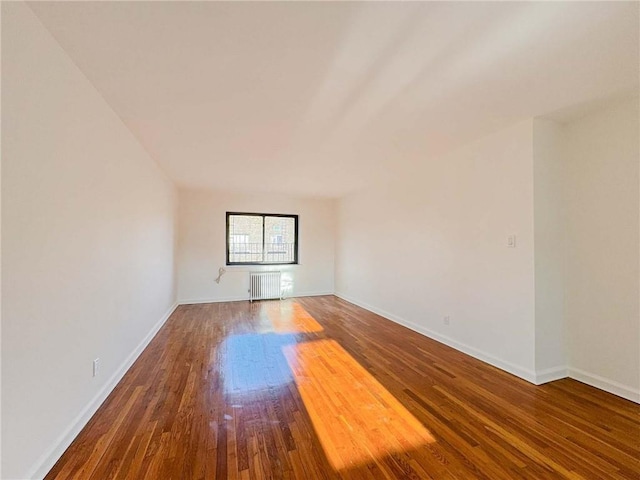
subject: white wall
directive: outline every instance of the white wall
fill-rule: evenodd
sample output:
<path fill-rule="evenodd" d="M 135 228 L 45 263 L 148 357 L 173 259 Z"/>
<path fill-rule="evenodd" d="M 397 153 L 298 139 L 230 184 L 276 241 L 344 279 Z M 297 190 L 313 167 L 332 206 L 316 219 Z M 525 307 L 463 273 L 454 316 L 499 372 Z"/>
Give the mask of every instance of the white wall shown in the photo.
<path fill-rule="evenodd" d="M 441 158 L 416 162 L 414 170 L 339 201 L 338 224 L 336 259 L 336 294 L 538 384 L 567 375 L 632 400 L 640 401 L 639 220 L 639 113 L 637 97 L 610 103 L 585 117 L 562 124 L 544 118 L 523 122 L 469 144 Z M 517 234 L 517 249 L 506 249 L 504 239 L 511 233 Z M 450 316 L 450 325 L 444 325 L 443 316 Z"/>
<path fill-rule="evenodd" d="M 248 299 L 248 272 L 276 268 L 268 267 L 225 266 L 226 248 L 226 211 L 292 214 L 299 214 L 299 265 L 278 266 L 293 282 L 293 295 L 332 294 L 334 289 L 335 201 L 331 200 L 302 198 L 263 194 L 249 195 L 201 190 L 180 190 L 179 195 L 178 297 L 181 303 Z M 227 272 L 222 278 L 219 285 L 214 282 L 220 267 L 226 268 Z"/>
<path fill-rule="evenodd" d="M 611 105 L 565 126 L 567 223 L 567 255 L 566 314 L 570 373 L 577 378 L 640 401 L 640 317 L 638 291 L 639 287 L 639 190 L 638 185 L 640 149 L 639 142 L 638 97 Z"/>
<path fill-rule="evenodd" d="M 44 28 L 25 4 L 3 2 L 2 31 L 2 231 L 3 235 L 2 256 L 2 479 L 34 478 L 45 473 L 77 430 L 104 396 L 132 353 L 174 304 L 173 259 L 176 192 L 136 140 Z M 92 379 L 92 360 L 100 356 L 102 364 L 100 375 Z"/>
<path fill-rule="evenodd" d="M 336 288 L 338 295 L 373 310 L 530 380 L 534 381 L 534 276 L 532 123 L 528 120 L 487 136 L 441 158 L 416 160 L 413 171 L 403 173 L 390 182 L 344 198 L 339 202 L 338 217 Z M 517 248 L 507 248 L 506 241 L 509 234 L 517 234 Z M 443 316 L 450 316 L 450 325 L 443 324 Z"/>
<path fill-rule="evenodd" d="M 564 377 L 567 372 L 566 343 L 566 324 L 564 316 L 566 245 L 566 201 L 564 193 L 566 189 L 565 160 L 563 155 L 564 135 L 563 126 L 551 120 L 535 119 L 533 124 L 534 184 L 534 229 L 535 251 L 535 308 L 536 352 L 535 356 L 537 383 Z"/>

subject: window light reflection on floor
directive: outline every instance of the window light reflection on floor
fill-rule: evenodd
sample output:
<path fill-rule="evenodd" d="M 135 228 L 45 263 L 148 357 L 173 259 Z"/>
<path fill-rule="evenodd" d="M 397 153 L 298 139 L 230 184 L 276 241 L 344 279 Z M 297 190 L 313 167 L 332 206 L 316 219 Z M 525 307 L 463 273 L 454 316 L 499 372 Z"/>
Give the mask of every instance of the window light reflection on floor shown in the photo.
<path fill-rule="evenodd" d="M 293 374 L 294 380 L 328 459 L 335 470 L 340 470 L 380 459 L 394 452 L 405 452 L 436 441 L 434 437 L 394 396 L 334 340 L 319 340 L 283 346 L 283 351 Z"/>
<path fill-rule="evenodd" d="M 274 332 L 279 333 L 314 333 L 321 332 L 323 328 L 301 305 L 296 302 L 264 302 L 263 312 L 269 320 Z"/>
<path fill-rule="evenodd" d="M 321 325 L 297 302 L 275 302 L 263 302 L 260 306 L 258 332 L 229 336 L 219 347 L 226 350 L 221 357 L 227 361 L 221 366 L 226 394 L 240 397 L 291 384 L 295 384 L 326 456 L 333 468 L 338 471 L 370 463 L 395 453 L 406 452 L 435 442 L 434 437 L 396 398 L 335 340 L 328 338 Z"/>
<path fill-rule="evenodd" d="M 246 395 L 287 384 L 294 380 L 289 366 L 282 353 L 282 348 L 286 345 L 294 344 L 296 340 L 294 335 L 290 334 L 260 333 L 262 334 L 255 334 L 231 335 L 218 347 L 224 350 L 221 368 L 225 394 L 232 395 Z"/>
<path fill-rule="evenodd" d="M 258 304 L 260 321 L 256 333 L 237 334 L 228 336 L 219 347 L 224 351 L 222 369 L 225 393 L 230 394 L 249 394 L 266 388 L 282 386 L 293 381 L 291 370 L 284 357 L 282 351 L 284 346 L 294 344 L 305 339 L 298 338 L 295 334 L 313 334 L 323 331 L 322 327 L 302 306 L 295 302 L 265 301 Z"/>

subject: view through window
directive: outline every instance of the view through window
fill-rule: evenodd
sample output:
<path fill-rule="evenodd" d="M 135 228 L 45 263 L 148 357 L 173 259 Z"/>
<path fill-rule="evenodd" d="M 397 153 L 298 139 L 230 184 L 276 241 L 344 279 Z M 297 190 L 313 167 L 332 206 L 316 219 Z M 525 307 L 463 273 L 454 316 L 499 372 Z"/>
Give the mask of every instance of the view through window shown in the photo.
<path fill-rule="evenodd" d="M 227 244 L 227 265 L 294 264 L 298 264 L 298 215 L 246 213 L 227 212 L 226 232 Z"/>

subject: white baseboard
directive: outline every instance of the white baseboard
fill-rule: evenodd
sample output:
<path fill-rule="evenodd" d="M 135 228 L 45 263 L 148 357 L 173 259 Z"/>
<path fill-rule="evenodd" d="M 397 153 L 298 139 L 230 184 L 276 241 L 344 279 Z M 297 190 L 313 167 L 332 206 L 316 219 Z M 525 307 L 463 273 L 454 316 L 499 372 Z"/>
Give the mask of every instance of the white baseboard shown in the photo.
<path fill-rule="evenodd" d="M 628 386 L 582 370 L 570 367 L 568 368 L 569 377 L 586 384 L 626 399 L 640 404 L 640 390 L 632 388 Z"/>
<path fill-rule="evenodd" d="M 177 305 L 191 305 L 211 303 L 238 302 L 236 301 L 247 301 L 250 299 L 247 297 L 224 297 L 220 298 L 209 298 L 193 299 L 179 300 Z"/>
<path fill-rule="evenodd" d="M 453 339 L 435 332 L 385 311 L 337 292 L 305 292 L 296 294 L 296 297 L 333 295 L 379 315 L 444 344 L 537 385 L 569 376 L 571 378 L 629 400 L 640 404 L 640 391 L 614 381 L 571 367 L 555 367 L 535 373 Z M 174 303 L 166 313 L 155 325 L 99 391 L 44 454 L 39 459 L 26 477 L 30 479 L 42 479 L 46 475 L 105 400 L 149 343 L 179 305 L 247 300 L 246 298 L 237 298 L 233 299 L 212 299 L 186 300 Z"/>
<path fill-rule="evenodd" d="M 341 293 L 335 293 L 336 296 L 406 327 L 428 337 L 498 368 L 521 378 L 531 383 L 536 384 L 536 376 L 535 372 L 521 367 L 510 362 L 506 361 L 449 337 L 438 333 L 424 327 L 363 302 L 361 302 Z"/>
<path fill-rule="evenodd" d="M 535 384 L 539 385 L 557 380 L 568 377 L 568 368 L 565 366 L 558 366 L 536 372 Z"/>
<path fill-rule="evenodd" d="M 341 293 L 335 293 L 336 296 L 406 327 L 458 350 L 471 356 L 537 385 L 568 377 L 636 403 L 640 403 L 640 390 L 616 382 L 569 366 L 558 366 L 536 372 L 525 369 L 470 346 L 421 326 L 363 302 L 359 301 Z"/>
<path fill-rule="evenodd" d="M 32 479 L 43 479 L 84 427 L 120 381 L 142 352 L 179 305 L 176 301 L 165 314 L 152 328 L 149 332 L 94 397 L 84 408 L 52 445 L 40 458 L 25 478 Z"/>
<path fill-rule="evenodd" d="M 332 290 L 331 292 L 294 292 L 294 294 L 287 298 L 305 297 L 322 296 L 332 296 L 335 294 Z"/>
<path fill-rule="evenodd" d="M 236 302 L 239 301 L 249 301 L 249 296 L 240 297 L 235 297 L 209 298 L 199 299 L 195 299 L 179 300 L 178 305 L 190 305 L 210 303 Z M 294 294 L 284 298 L 291 298 L 302 297 L 317 296 L 334 295 L 334 292 L 294 292 Z"/>

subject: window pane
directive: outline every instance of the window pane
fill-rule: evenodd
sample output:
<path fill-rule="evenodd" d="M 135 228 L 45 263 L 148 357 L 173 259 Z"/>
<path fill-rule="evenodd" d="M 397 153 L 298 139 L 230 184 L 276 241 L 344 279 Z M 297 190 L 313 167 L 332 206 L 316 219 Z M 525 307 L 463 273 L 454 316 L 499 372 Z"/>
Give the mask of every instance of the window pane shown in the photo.
<path fill-rule="evenodd" d="M 294 262 L 295 242 L 295 222 L 294 218 L 288 217 L 271 217 L 267 216 L 265 219 L 265 262 L 270 263 L 285 263 Z"/>
<path fill-rule="evenodd" d="M 259 216 L 235 215 L 229 215 L 229 262 L 263 262 L 263 217 Z"/>

